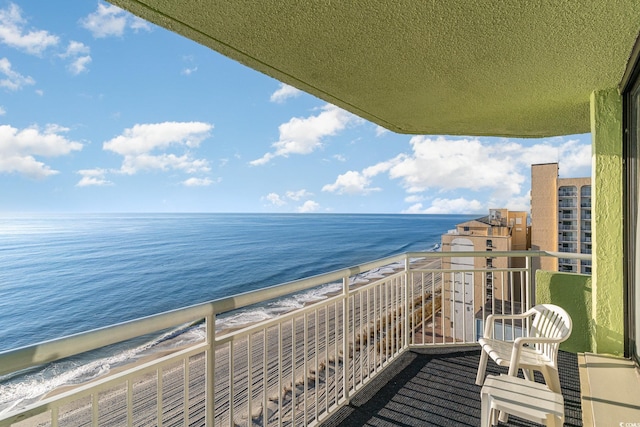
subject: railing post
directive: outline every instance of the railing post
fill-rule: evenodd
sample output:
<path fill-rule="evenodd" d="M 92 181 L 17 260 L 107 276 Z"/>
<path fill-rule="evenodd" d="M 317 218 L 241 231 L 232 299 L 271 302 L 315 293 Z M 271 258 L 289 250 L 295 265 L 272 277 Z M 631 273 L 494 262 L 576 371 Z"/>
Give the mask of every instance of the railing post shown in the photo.
<path fill-rule="evenodd" d="M 348 334 L 350 322 L 349 307 L 349 303 L 348 299 L 349 295 L 349 277 L 345 276 L 343 279 L 342 304 L 343 304 L 343 390 L 346 403 L 348 404 L 350 400 L 349 379 L 349 372 L 350 368 L 349 363 L 349 353 L 348 349 L 349 345 L 348 338 L 349 334 Z"/>
<path fill-rule="evenodd" d="M 207 347 L 205 387 L 206 387 L 205 396 L 205 419 L 207 427 L 213 427 L 215 424 L 215 401 L 214 397 L 215 387 L 215 314 L 214 313 L 207 315 L 205 320 L 206 324 L 206 331 Z"/>
<path fill-rule="evenodd" d="M 409 338 L 410 334 L 409 327 L 410 324 L 409 319 L 412 314 L 410 313 L 409 290 L 409 286 L 413 286 L 410 283 L 411 276 L 410 267 L 410 260 L 409 256 L 405 256 L 405 283 L 403 287 L 404 309 L 404 314 L 403 336 L 402 340 L 403 344 L 403 350 L 409 347 Z"/>
<path fill-rule="evenodd" d="M 522 308 L 522 312 L 524 312 L 534 305 L 534 294 L 535 296 L 534 282 L 535 278 L 534 277 L 532 257 L 531 255 L 526 255 L 526 272 L 527 277 L 526 292 L 526 302 Z"/>

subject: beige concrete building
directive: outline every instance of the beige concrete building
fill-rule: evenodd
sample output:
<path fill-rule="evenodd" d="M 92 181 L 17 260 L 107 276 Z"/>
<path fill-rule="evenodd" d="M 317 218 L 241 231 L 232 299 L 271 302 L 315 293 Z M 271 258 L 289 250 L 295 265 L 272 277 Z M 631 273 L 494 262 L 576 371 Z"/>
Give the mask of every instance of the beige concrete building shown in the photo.
<path fill-rule="evenodd" d="M 525 258 L 487 257 L 462 257 L 442 258 L 442 269 L 456 269 L 471 270 L 467 273 L 443 274 L 443 289 L 445 296 L 444 314 L 446 327 L 444 331 L 457 339 L 464 337 L 468 340 L 473 339 L 473 317 L 489 301 L 508 299 L 513 295 L 519 301 L 523 279 L 516 274 L 511 274 L 500 270 L 510 267 L 525 267 Z M 441 236 L 441 247 L 443 252 L 528 250 L 529 246 L 529 234 L 527 222 L 527 212 L 502 209 L 491 209 L 488 216 L 458 224 L 456 228 Z"/>
<path fill-rule="evenodd" d="M 591 178 L 558 178 L 558 163 L 531 165 L 531 249 L 536 250 L 541 250 L 591 254 L 592 245 L 591 226 Z M 546 270 L 591 274 L 591 262 L 549 257 L 540 259 L 540 267 Z"/>

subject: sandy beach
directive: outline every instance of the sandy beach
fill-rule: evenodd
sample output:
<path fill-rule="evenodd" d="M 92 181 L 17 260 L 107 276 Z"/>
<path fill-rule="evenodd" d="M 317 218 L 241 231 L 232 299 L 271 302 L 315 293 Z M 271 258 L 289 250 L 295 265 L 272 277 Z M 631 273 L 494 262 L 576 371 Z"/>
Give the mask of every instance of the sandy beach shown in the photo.
<path fill-rule="evenodd" d="M 404 325 L 401 312 L 391 309 L 399 294 L 394 283 L 375 278 L 379 285 L 367 287 L 372 281 L 351 286 L 352 291 L 368 288 L 350 295 L 348 307 L 354 328 L 343 332 L 343 303 L 338 292 L 321 301 L 308 304 L 312 310 L 300 315 L 290 314 L 287 321 L 244 334 L 237 331 L 233 339 L 215 351 L 215 425 L 264 426 L 281 419 L 285 425 L 297 425 L 303 422 L 304 413 L 311 414 L 307 422 L 320 418 L 339 402 L 343 396 L 345 360 L 341 349 L 344 340 L 348 341 L 348 382 L 351 387 L 367 380 L 401 347 L 397 340 Z M 107 377 L 98 379 L 94 383 L 108 381 L 110 377 L 155 361 L 163 361 L 158 370 L 134 375 L 130 384 L 123 379 L 97 396 L 99 424 L 111 426 L 127 425 L 127 405 L 132 404 L 134 425 L 154 425 L 159 412 L 157 402 L 162 402 L 163 425 L 172 425 L 186 417 L 188 425 L 204 425 L 205 407 L 205 352 L 176 360 L 170 359 L 180 348 L 170 352 L 164 352 L 143 357 L 134 363 L 112 369 Z M 421 283 L 425 278 L 416 273 L 413 277 L 412 328 L 421 335 L 424 315 L 429 316 L 433 309 L 432 305 L 422 306 L 422 302 L 430 303 L 431 285 Z M 81 420 L 91 419 L 91 395 L 59 408 L 60 425 L 74 425 Z M 438 259 L 421 259 L 412 264 L 412 269 L 436 269 L 441 265 Z M 46 399 L 63 394 L 78 386 L 58 388 L 47 395 Z M 33 418 L 20 426 L 47 425 Z M 230 331 L 218 334 L 221 338 Z"/>

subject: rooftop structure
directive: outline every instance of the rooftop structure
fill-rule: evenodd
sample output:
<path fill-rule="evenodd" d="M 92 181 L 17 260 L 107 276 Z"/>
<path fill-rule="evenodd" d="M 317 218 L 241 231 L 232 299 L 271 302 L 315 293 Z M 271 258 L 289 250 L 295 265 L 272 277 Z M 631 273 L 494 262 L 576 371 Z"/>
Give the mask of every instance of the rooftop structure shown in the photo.
<path fill-rule="evenodd" d="M 484 258 L 463 256 L 459 257 L 443 258 L 442 269 L 462 269 L 473 270 L 473 280 L 459 280 L 455 276 L 444 282 L 445 295 L 448 302 L 443 305 L 445 320 L 454 317 L 472 317 L 479 312 L 484 304 L 494 298 L 503 301 L 521 301 L 523 279 L 518 275 L 505 274 L 506 269 L 514 267 L 525 268 L 525 258 L 497 257 L 489 253 Z M 504 252 L 529 249 L 527 213 L 522 211 L 510 211 L 506 209 L 490 209 L 489 215 L 458 224 L 454 230 L 450 230 L 441 236 L 441 247 L 443 252 L 493 251 Z M 477 336 L 472 336 L 473 331 L 466 330 L 468 340 L 477 339 Z M 457 322 L 445 323 L 449 325 L 457 324 L 460 328 L 464 323 L 459 318 Z M 459 337 L 464 332 L 460 329 L 454 333 Z M 464 283 L 468 284 L 466 288 L 460 287 Z"/>

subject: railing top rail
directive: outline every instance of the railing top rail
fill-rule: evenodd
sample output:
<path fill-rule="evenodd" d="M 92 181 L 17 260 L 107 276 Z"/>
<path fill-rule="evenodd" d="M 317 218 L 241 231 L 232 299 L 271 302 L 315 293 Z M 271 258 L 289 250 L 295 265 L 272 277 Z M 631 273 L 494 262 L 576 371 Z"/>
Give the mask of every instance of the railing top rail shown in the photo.
<path fill-rule="evenodd" d="M 535 251 L 486 251 L 454 252 L 445 251 L 441 252 L 409 252 L 306 278 L 199 304 L 76 334 L 16 349 L 0 352 L 0 376 L 5 374 L 60 359 L 180 325 L 201 320 L 208 316 L 219 314 L 308 289 L 362 273 L 372 269 L 417 258 L 468 257 L 531 257 L 550 256 L 575 259 L 591 260 L 591 255 L 559 252 Z"/>
<path fill-rule="evenodd" d="M 431 257 L 435 258 L 448 257 L 485 257 L 489 256 L 494 257 L 557 257 L 577 259 L 591 259 L 591 255 L 575 253 L 535 250 L 518 250 L 514 251 L 454 251 L 432 252 L 409 252 L 405 254 L 409 258 Z"/>
<path fill-rule="evenodd" d="M 183 324 L 201 320 L 210 315 L 222 313 L 304 290 L 352 276 L 379 267 L 406 260 L 405 253 L 377 260 L 351 267 L 294 281 L 199 304 L 124 322 L 15 349 L 0 352 L 0 375 L 6 374 L 85 352 Z"/>

